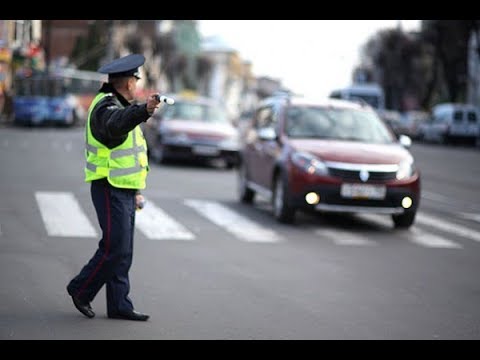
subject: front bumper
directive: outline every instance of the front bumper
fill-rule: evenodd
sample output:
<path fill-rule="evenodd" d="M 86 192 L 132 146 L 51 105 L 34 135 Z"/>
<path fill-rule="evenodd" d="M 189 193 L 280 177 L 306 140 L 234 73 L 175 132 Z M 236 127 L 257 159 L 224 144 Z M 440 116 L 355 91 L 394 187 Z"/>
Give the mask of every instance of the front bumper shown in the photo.
<path fill-rule="evenodd" d="M 222 159 L 231 164 L 237 165 L 239 162 L 239 150 L 228 150 L 213 146 L 189 144 L 190 145 L 162 144 L 163 152 L 163 157 L 166 159 L 193 160 Z"/>
<path fill-rule="evenodd" d="M 292 206 L 296 207 L 328 212 L 356 213 L 358 212 L 369 213 L 390 214 L 395 215 L 416 210 L 419 205 L 420 195 L 415 183 L 408 186 L 390 186 L 386 185 L 386 193 L 384 198 L 380 200 L 372 199 L 348 198 L 342 197 L 341 192 L 341 183 L 337 184 L 324 184 L 310 185 L 305 187 L 299 192 L 291 193 L 289 201 Z M 319 194 L 320 200 L 318 204 L 311 205 L 306 202 L 305 197 L 310 191 Z M 407 209 L 402 208 L 402 200 L 406 197 L 412 198 L 412 205 Z"/>

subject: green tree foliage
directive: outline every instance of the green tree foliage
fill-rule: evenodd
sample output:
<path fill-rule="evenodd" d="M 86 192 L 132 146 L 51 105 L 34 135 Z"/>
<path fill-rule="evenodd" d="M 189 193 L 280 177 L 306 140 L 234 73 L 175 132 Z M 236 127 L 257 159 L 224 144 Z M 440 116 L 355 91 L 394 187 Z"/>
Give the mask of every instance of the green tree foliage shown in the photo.
<path fill-rule="evenodd" d="M 440 101 L 459 102 L 465 102 L 468 75 L 467 71 L 468 55 L 468 44 L 471 32 L 475 29 L 476 20 L 423 20 L 421 33 L 424 42 L 433 46 L 433 58 L 432 62 L 435 66 L 435 83 L 431 85 L 432 91 L 426 102 L 431 102 L 432 99 L 436 98 Z"/>
<path fill-rule="evenodd" d="M 424 45 L 415 34 L 409 34 L 404 32 L 400 29 L 387 29 L 379 32 L 367 42 L 363 50 L 365 56 L 371 63 L 371 70 L 373 77 L 384 89 L 386 96 L 386 107 L 390 109 L 404 110 L 405 104 L 405 100 L 409 98 L 422 98 L 427 90 L 425 85 L 431 75 L 431 57 L 429 54 L 429 48 Z"/>
<path fill-rule="evenodd" d="M 385 89 L 387 107 L 392 109 L 405 110 L 406 100 L 416 98 L 419 107 L 427 110 L 433 105 L 440 102 L 465 102 L 468 77 L 468 41 L 473 30 L 480 39 L 480 20 L 423 20 L 421 29 L 419 33 L 406 33 L 399 29 L 388 29 L 379 32 L 369 39 L 363 49 L 364 63 L 362 67 L 368 66 L 373 78 Z"/>
<path fill-rule="evenodd" d="M 107 47 L 106 45 L 108 40 L 106 28 L 107 28 L 107 24 L 105 20 L 94 20 L 89 25 L 87 37 L 78 37 L 71 55 L 73 62 L 79 69 L 86 70 L 95 71 L 98 69 L 101 59 L 105 56 Z"/>

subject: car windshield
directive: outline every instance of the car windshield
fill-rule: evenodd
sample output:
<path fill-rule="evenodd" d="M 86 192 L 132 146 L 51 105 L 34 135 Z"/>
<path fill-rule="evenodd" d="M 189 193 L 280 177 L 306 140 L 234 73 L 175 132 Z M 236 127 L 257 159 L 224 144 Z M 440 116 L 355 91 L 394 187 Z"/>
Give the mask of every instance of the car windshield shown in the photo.
<path fill-rule="evenodd" d="M 391 143 L 395 140 L 384 124 L 375 113 L 371 111 L 350 109 L 336 109 L 320 107 L 292 106 L 287 109 L 286 133 L 289 137 L 296 138 L 314 138 L 356 141 L 374 143 Z"/>
<path fill-rule="evenodd" d="M 214 105 L 198 103 L 180 102 L 176 101 L 175 105 L 166 108 L 163 118 L 166 120 L 175 120 L 198 121 L 210 123 L 228 123 L 228 117 L 226 111 L 222 107 Z"/>

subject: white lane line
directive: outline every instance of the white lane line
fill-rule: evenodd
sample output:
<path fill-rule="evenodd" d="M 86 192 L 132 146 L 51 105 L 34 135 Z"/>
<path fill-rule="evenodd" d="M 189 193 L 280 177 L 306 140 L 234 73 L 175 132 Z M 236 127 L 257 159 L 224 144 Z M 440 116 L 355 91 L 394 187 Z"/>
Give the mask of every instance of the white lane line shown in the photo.
<path fill-rule="evenodd" d="M 46 230 L 49 236 L 72 237 L 97 237 L 97 232 L 81 208 L 78 202 L 72 193 L 68 192 L 34 192 Z"/>
<path fill-rule="evenodd" d="M 369 239 L 362 235 L 350 232 L 337 229 L 333 230 L 334 229 L 319 229 L 315 230 L 315 234 L 321 237 L 326 237 L 333 241 L 336 245 L 349 246 L 373 246 L 378 244 L 376 242 Z"/>
<path fill-rule="evenodd" d="M 414 235 L 408 237 L 408 240 L 413 243 L 422 246 L 432 248 L 463 248 L 460 244 L 449 240 L 441 236 L 435 235 L 419 229 L 417 228 L 411 228 L 408 235 Z"/>
<path fill-rule="evenodd" d="M 465 219 L 472 220 L 478 222 L 480 222 L 480 214 L 476 213 L 460 213 L 459 216 Z"/>
<path fill-rule="evenodd" d="M 191 240 L 195 239 L 195 235 L 188 230 L 182 225 L 176 221 L 164 211 L 149 200 L 143 209 L 136 213 L 135 225 L 148 239 L 157 240 Z"/>
<path fill-rule="evenodd" d="M 467 227 L 447 221 L 443 219 L 431 216 L 424 213 L 417 213 L 416 220 L 417 223 L 420 224 L 434 227 L 441 230 L 452 234 L 470 239 L 475 241 L 480 242 L 480 233 Z"/>
<path fill-rule="evenodd" d="M 0 237 L 2 235 L 1 224 L 0 226 Z"/>
<path fill-rule="evenodd" d="M 273 230 L 262 226 L 226 207 L 216 202 L 188 199 L 184 201 L 186 205 L 191 207 L 208 219 L 217 225 L 223 228 L 240 239 L 249 242 L 254 242 L 271 243 L 280 241 L 281 239 Z"/>
<path fill-rule="evenodd" d="M 430 248 L 463 248 L 460 244 L 447 239 L 446 238 L 417 228 L 413 226 L 407 232 L 398 232 L 409 241 L 417 245 Z M 366 214 L 362 216 L 370 221 L 392 229 L 393 232 L 393 225 L 391 220 L 387 217 L 379 215 L 373 214 Z"/>

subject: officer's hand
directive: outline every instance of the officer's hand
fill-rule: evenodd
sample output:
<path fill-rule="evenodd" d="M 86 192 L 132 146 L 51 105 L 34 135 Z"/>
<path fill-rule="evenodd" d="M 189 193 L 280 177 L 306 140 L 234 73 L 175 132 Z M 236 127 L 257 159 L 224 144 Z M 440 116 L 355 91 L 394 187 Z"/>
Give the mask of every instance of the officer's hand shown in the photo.
<path fill-rule="evenodd" d="M 145 205 L 146 201 L 143 195 L 141 194 L 136 194 L 135 200 L 136 202 L 136 210 L 142 210 Z"/>
<path fill-rule="evenodd" d="M 146 105 L 147 112 L 151 115 L 153 115 L 154 112 L 158 107 L 160 103 L 160 94 L 156 93 L 154 94 L 152 94 L 148 97 Z"/>

